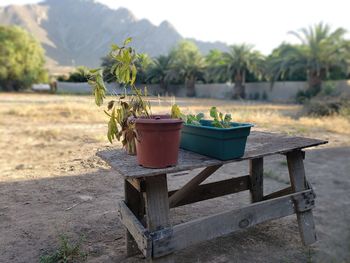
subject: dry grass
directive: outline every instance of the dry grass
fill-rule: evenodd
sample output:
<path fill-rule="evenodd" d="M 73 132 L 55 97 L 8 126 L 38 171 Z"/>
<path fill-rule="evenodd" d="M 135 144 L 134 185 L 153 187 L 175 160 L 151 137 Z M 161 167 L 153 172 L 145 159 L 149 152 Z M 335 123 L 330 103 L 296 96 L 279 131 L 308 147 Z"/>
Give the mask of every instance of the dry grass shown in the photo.
<path fill-rule="evenodd" d="M 350 135 L 350 122 L 348 118 L 342 116 L 322 117 L 297 117 L 302 106 L 289 104 L 278 104 L 250 102 L 225 101 L 209 99 L 191 99 L 168 97 L 162 98 L 151 98 L 152 102 L 152 113 L 168 113 L 171 105 L 175 102 L 179 105 L 184 113 L 195 113 L 204 112 L 207 117 L 210 106 L 217 106 L 221 112 L 231 113 L 235 121 L 242 122 L 250 122 L 255 124 L 259 128 L 295 134 L 309 134 L 315 132 L 328 132 L 347 135 Z M 91 96 L 67 96 L 47 95 L 25 94 L 1 94 L 0 112 L 1 120 L 6 123 L 6 119 L 35 123 L 78 124 L 90 124 L 105 123 L 106 117 L 103 112 L 103 108 L 99 108 L 95 106 Z"/>

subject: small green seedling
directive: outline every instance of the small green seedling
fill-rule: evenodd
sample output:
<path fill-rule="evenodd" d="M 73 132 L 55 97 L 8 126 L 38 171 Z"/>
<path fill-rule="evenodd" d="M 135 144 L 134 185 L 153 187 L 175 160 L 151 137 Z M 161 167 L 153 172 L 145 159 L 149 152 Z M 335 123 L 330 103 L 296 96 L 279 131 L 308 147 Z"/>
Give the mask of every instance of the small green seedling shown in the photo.
<path fill-rule="evenodd" d="M 197 126 L 201 125 L 200 122 L 204 117 L 204 114 L 202 113 L 196 114 L 198 115 L 189 114 L 187 115 L 183 114 L 178 106 L 179 105 L 174 104 L 172 107 L 171 112 L 171 117 L 174 118 L 179 118 L 183 120 L 186 124 L 197 125 Z"/>
<path fill-rule="evenodd" d="M 213 119 L 212 124 L 214 127 L 223 128 L 228 128 L 232 127 L 231 123 L 230 122 L 232 119 L 231 114 L 224 114 L 220 112 L 219 113 L 216 107 L 212 107 L 210 110 L 210 115 L 214 120 Z"/>
<path fill-rule="evenodd" d="M 40 263 L 55 263 L 60 262 L 64 263 L 73 262 L 81 262 L 86 261 L 87 257 L 87 253 L 81 251 L 81 245 L 83 241 L 82 237 L 78 242 L 73 244 L 71 243 L 66 235 L 60 235 L 59 246 L 59 248 L 53 253 L 49 255 L 45 255 L 40 257 Z"/>
<path fill-rule="evenodd" d="M 196 125 L 198 126 L 201 125 L 200 121 L 204 118 L 204 114 L 202 113 L 198 113 L 200 114 L 194 115 L 191 114 L 187 115 L 187 119 L 186 122 L 187 124 Z"/>

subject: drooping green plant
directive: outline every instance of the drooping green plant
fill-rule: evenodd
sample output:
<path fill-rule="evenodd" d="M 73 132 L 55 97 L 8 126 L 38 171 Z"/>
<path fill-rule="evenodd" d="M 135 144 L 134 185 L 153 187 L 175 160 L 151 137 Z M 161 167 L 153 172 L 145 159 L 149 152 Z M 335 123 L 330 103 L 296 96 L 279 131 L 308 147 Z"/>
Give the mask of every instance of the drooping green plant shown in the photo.
<path fill-rule="evenodd" d="M 117 82 L 125 87 L 130 87 L 132 92 L 131 95 L 124 94 L 118 95 L 116 99 L 108 102 L 107 110 L 104 111 L 109 118 L 107 136 L 108 140 L 112 143 L 114 139 L 120 140 L 129 154 L 136 154 L 136 144 L 135 142 L 136 136 L 134 119 L 143 116 L 149 117 L 151 107 L 149 101 L 145 101 L 142 97 L 147 95 L 147 88 L 143 91 L 135 87 L 135 82 L 137 75 L 137 71 L 136 64 L 138 60 L 142 55 L 137 53 L 134 49 L 127 45 L 133 40 L 131 38 L 127 38 L 121 47 L 115 44 L 112 45 L 109 55 L 110 59 L 113 63 L 110 69 L 110 74 L 114 76 Z M 90 69 L 87 74 L 89 84 L 92 87 L 96 105 L 101 106 L 106 96 L 106 88 L 103 79 L 104 72 L 102 68 Z"/>
<path fill-rule="evenodd" d="M 230 122 L 231 122 L 232 119 L 231 114 L 225 114 L 225 116 L 222 112 L 218 112 L 217 108 L 216 107 L 212 107 L 210 110 L 210 115 L 214 120 L 213 119 L 212 124 L 214 127 L 223 128 L 229 128 L 232 126 Z"/>

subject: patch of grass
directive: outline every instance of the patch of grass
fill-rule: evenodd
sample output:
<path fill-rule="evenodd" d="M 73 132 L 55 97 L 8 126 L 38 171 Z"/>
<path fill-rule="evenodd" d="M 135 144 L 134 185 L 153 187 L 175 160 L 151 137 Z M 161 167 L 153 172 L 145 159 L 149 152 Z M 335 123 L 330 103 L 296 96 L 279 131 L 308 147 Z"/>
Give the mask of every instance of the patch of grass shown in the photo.
<path fill-rule="evenodd" d="M 59 247 L 52 254 L 41 256 L 39 262 L 42 263 L 60 263 L 81 262 L 86 261 L 87 257 L 87 253 L 83 252 L 81 249 L 81 245 L 83 241 L 83 238 L 80 238 L 77 242 L 73 242 L 69 240 L 69 238 L 65 235 L 60 235 L 59 240 Z"/>

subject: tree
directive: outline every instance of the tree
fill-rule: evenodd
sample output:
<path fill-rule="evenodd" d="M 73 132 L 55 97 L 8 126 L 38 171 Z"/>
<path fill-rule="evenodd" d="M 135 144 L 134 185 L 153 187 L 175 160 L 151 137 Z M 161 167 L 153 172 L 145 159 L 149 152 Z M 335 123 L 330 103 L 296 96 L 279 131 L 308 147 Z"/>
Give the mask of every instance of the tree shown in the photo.
<path fill-rule="evenodd" d="M 228 52 L 224 52 L 223 56 L 225 67 L 222 68 L 229 78 L 234 85 L 233 98 L 245 98 L 245 88 L 246 76 L 248 71 L 254 74 L 259 77 L 261 77 L 263 73 L 264 69 L 264 56 L 258 51 L 253 50 L 253 45 L 241 44 L 239 45 L 231 45 Z"/>
<path fill-rule="evenodd" d="M 272 81 L 272 82 L 285 80 L 288 81 L 305 81 L 307 80 L 307 76 L 306 71 L 302 68 L 296 69 L 292 71 L 288 69 L 287 69 L 282 73 L 284 74 L 276 74 L 280 69 L 280 67 L 279 60 L 283 57 L 282 54 L 288 44 L 284 43 L 282 43 L 282 44 L 273 50 L 266 60 L 267 68 L 266 76 L 268 80 Z"/>
<path fill-rule="evenodd" d="M 161 89 L 165 94 L 167 91 L 168 82 L 170 77 L 170 75 L 169 74 L 171 70 L 171 65 L 172 59 L 170 55 L 161 55 L 154 59 L 147 72 L 147 76 L 146 80 L 149 81 L 154 82 L 152 81 L 159 83 Z"/>
<path fill-rule="evenodd" d="M 169 73 L 172 79 L 180 78 L 184 79 L 186 87 L 187 92 L 187 96 L 191 97 L 195 96 L 195 84 L 198 79 L 203 79 L 205 67 L 206 66 L 205 61 L 198 48 L 193 42 L 189 41 L 182 41 L 171 51 L 170 55 L 173 61 L 172 65 L 172 69 L 170 73 Z"/>
<path fill-rule="evenodd" d="M 223 83 L 227 81 L 228 80 L 227 75 L 224 69 L 225 69 L 225 62 L 223 58 L 223 54 L 220 50 L 214 49 L 215 50 L 210 50 L 210 52 L 206 55 L 205 60 L 207 65 L 205 77 L 206 82 L 211 83 Z"/>
<path fill-rule="evenodd" d="M 330 26 L 321 22 L 312 27 L 307 28 L 303 28 L 298 31 L 288 32 L 295 36 L 300 40 L 301 44 L 297 45 L 284 44 L 280 47 L 279 56 L 273 59 L 270 63 L 271 68 L 270 73 L 272 82 L 279 78 L 286 78 L 286 76 L 302 70 L 306 73 L 309 87 L 308 91 L 311 96 L 318 94 L 322 86 L 322 81 L 328 76 L 330 68 L 340 68 L 345 71 L 346 71 L 349 64 L 350 52 L 350 43 L 344 39 L 345 30 L 341 28 L 331 31 Z"/>
<path fill-rule="evenodd" d="M 14 90 L 18 91 L 18 90 L 30 87 L 33 83 L 48 82 L 48 76 L 47 72 L 44 68 L 45 61 L 44 56 L 44 52 L 40 44 L 24 30 L 16 26 L 0 26 L 0 88 L 7 91 Z"/>
<path fill-rule="evenodd" d="M 136 61 L 137 74 L 136 83 L 140 83 L 144 84 L 147 83 L 147 73 L 149 69 L 152 64 L 152 60 L 149 55 L 148 55 L 144 53 L 140 53 L 139 55 L 138 53 L 138 58 Z"/>

